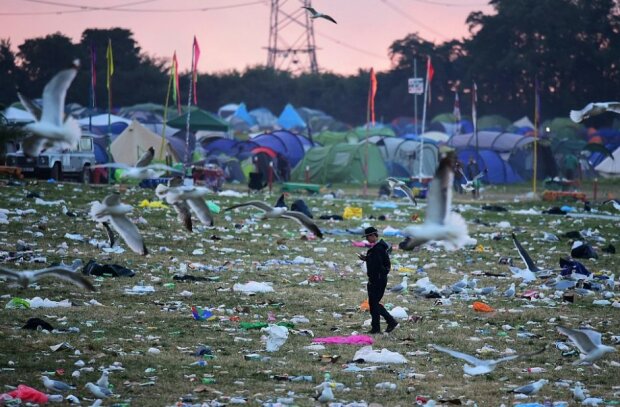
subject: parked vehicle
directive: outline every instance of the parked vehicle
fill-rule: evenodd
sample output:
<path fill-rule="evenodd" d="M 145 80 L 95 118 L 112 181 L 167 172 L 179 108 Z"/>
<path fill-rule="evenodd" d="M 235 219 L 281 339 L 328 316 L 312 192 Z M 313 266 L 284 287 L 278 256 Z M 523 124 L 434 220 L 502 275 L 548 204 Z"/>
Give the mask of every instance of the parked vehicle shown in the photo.
<path fill-rule="evenodd" d="M 94 141 L 92 136 L 83 134 L 78 144 L 78 148 L 72 151 L 70 150 L 61 151 L 57 150 L 45 150 L 37 157 L 29 157 L 25 156 L 22 150 L 12 153 L 7 154 L 6 159 L 6 165 L 20 168 L 25 176 L 40 178 L 53 178 L 60 181 L 65 178 L 74 178 L 81 182 L 90 182 L 91 176 L 91 167 L 95 165 Z"/>

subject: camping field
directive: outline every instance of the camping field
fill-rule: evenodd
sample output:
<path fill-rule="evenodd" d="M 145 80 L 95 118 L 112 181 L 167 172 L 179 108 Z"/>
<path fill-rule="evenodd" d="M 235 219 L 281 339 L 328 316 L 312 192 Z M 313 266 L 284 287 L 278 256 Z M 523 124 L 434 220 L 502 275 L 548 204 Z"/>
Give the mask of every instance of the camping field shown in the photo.
<path fill-rule="evenodd" d="M 609 305 L 594 305 L 605 297 L 602 291 L 579 290 L 572 302 L 563 301 L 563 292 L 543 287 L 544 279 L 521 285 L 506 265 L 499 264 L 500 257 L 511 257 L 516 267 L 524 268 L 510 236 L 513 231 L 541 268 L 559 269 L 559 259 L 570 255 L 572 239 L 562 236 L 569 231 L 588 231 L 587 241 L 596 251 L 599 259 L 577 259 L 596 276 L 619 276 L 618 255 L 601 250 L 611 244 L 619 250 L 620 214 L 610 205 L 598 206 L 608 196 L 620 197 L 620 183 L 607 181 L 598 186 L 598 201 L 592 204 L 606 219 L 561 216 L 540 213 L 553 206 L 570 205 L 583 214 L 582 203 L 533 201 L 525 196 L 529 186 L 487 188 L 479 201 L 467 195 L 456 195 L 454 206 L 467 221 L 470 235 L 478 244 L 452 252 L 429 245 L 412 252 L 397 251 L 399 236 L 381 236 L 395 246 L 388 288 L 409 276 L 407 293 L 385 293 L 382 303 L 407 314 L 393 333 L 373 336 L 375 350 L 387 349 L 407 359 L 405 364 L 352 363 L 360 345 L 328 345 L 309 348 L 314 337 L 361 335 L 371 328 L 362 325 L 371 317 L 359 307 L 365 299 L 366 277 L 355 254 L 365 250 L 352 244 L 361 240 L 360 228 L 372 225 L 382 231 L 388 227 L 399 229 L 411 223 L 412 213 L 424 218 L 424 199 L 414 208 L 403 199 L 395 199 L 397 208 L 382 208 L 374 187 L 364 199 L 359 188 L 344 188 L 344 199 L 327 199 L 320 195 L 291 194 L 286 200 L 304 199 L 325 235 L 324 239 L 304 239 L 296 222 L 279 219 L 263 223 L 249 220 L 258 211 L 247 209 L 215 214 L 215 228 L 196 226 L 193 233 L 184 232 L 171 207 L 140 207 L 142 200 L 155 201 L 154 190 L 123 186 L 122 201 L 134 207 L 133 216 L 151 254 L 144 257 L 133 253 L 122 240 L 117 245 L 125 251 L 106 253 L 88 240 L 106 241 L 106 234 L 88 217 L 89 202 L 102 199 L 120 187 L 25 182 L 19 186 L 0 186 L 0 266 L 12 269 L 37 269 L 59 261 L 122 265 L 135 272 L 135 277 L 88 277 L 96 285 L 96 292 L 85 291 L 62 281 L 47 278 L 25 289 L 0 280 L 0 394 L 23 384 L 45 391 L 40 376 L 44 374 L 77 386 L 70 392 L 88 407 L 96 399 L 84 386 L 97 380 L 106 367 L 113 394 L 102 405 L 135 406 L 214 405 L 319 405 L 315 388 L 330 374 L 336 403 L 356 405 L 410 406 L 431 399 L 448 404 L 491 406 L 564 401 L 575 406 L 571 390 L 578 381 L 591 395 L 616 405 L 620 400 L 620 354 L 611 352 L 593 366 L 573 366 L 580 352 L 555 328 L 560 325 L 572 328 L 586 326 L 602 333 L 602 343 L 617 346 L 620 333 L 620 309 L 609 304 L 620 301 L 619 289 L 608 295 Z M 430 347 L 432 343 L 488 359 L 545 350 L 537 355 L 500 364 L 491 374 L 471 377 L 463 373 L 463 362 Z M 481 297 L 474 288 L 440 299 L 416 295 L 415 283 L 426 276 L 441 289 L 465 278 L 477 280 L 477 288 L 496 286 L 495 292 Z M 286 341 L 276 352 L 267 352 L 259 329 L 242 329 L 250 323 L 294 322 Z M 274 204 L 280 192 L 249 197 L 241 186 L 226 185 L 244 196 L 213 195 L 210 200 L 221 208 L 255 198 Z M 49 308 L 7 308 L 14 298 L 68 300 L 72 306 Z M 550 381 L 535 395 L 523 400 L 509 390 L 543 378 Z M 251 282 L 272 283 L 273 292 L 246 294 L 233 290 L 233 285 Z M 364 218 L 339 221 L 317 219 L 320 215 L 342 215 L 346 206 L 362 207 Z M 35 317 L 45 320 L 56 329 L 53 333 L 21 329 L 28 319 Z M 193 319 L 191 306 L 210 309 L 211 319 Z M 476 300 L 493 307 L 493 312 L 476 312 L 471 306 Z M 514 282 L 518 284 L 516 298 L 506 298 L 501 294 Z M 507 208 L 507 212 L 482 211 L 482 206 L 489 203 Z M 558 235 L 560 242 L 543 241 L 543 231 Z M 396 388 L 376 389 L 377 383 L 394 383 Z M 197 281 L 172 279 L 182 274 L 195 277 Z M 194 356 L 201 346 L 206 347 L 207 356 Z M 592 196 L 592 184 L 586 184 L 582 190 Z M 77 216 L 63 215 L 63 204 Z M 54 351 L 51 347 L 63 343 L 69 345 Z"/>

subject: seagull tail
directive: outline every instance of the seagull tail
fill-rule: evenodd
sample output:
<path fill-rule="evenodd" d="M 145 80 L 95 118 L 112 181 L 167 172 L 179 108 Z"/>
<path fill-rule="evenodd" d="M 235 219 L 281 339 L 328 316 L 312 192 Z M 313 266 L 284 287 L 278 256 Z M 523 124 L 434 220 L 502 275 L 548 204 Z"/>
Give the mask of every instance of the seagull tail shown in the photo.
<path fill-rule="evenodd" d="M 468 234 L 468 229 L 467 224 L 465 220 L 459 213 L 451 212 L 448 218 L 446 223 L 450 226 L 449 241 L 454 245 L 453 249 L 459 249 L 472 241 L 472 240 Z"/>
<path fill-rule="evenodd" d="M 79 123 L 71 116 L 67 116 L 65 121 L 63 125 L 63 129 L 66 136 L 65 146 L 73 150 L 77 149 L 79 141 L 81 137 L 81 128 Z"/>

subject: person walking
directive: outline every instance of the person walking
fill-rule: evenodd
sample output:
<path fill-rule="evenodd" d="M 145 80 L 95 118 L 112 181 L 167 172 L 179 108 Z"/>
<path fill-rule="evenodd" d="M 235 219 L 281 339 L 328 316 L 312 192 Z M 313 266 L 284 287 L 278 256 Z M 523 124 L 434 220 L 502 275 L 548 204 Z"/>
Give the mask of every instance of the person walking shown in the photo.
<path fill-rule="evenodd" d="M 369 308 L 372 320 L 370 334 L 376 334 L 381 333 L 380 324 L 380 318 L 383 317 L 387 323 L 386 333 L 391 333 L 399 324 L 380 303 L 386 289 L 388 277 L 391 267 L 389 253 L 391 249 L 383 239 L 379 239 L 378 230 L 373 227 L 369 227 L 364 230 L 364 236 L 369 243 L 374 245 L 364 254 L 358 253 L 358 256 L 361 260 L 366 262 L 367 273 L 368 279 L 367 288 Z"/>

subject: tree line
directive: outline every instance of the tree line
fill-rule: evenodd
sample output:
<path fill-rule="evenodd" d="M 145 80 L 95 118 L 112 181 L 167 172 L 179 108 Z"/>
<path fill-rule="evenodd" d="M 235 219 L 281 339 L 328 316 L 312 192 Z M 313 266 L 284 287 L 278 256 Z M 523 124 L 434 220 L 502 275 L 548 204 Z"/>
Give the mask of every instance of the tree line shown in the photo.
<path fill-rule="evenodd" d="M 535 82 L 539 83 L 542 119 L 566 115 L 570 109 L 580 108 L 588 102 L 614 100 L 620 96 L 620 6 L 613 0 L 490 0 L 494 13 L 471 12 L 466 21 L 472 37 L 434 44 L 413 33 L 394 41 L 386 52 L 392 63 L 390 70 L 377 73 L 378 89 L 375 101 L 377 117 L 387 121 L 400 116 L 413 116 L 413 97 L 407 91 L 407 79 L 413 76 L 413 60 L 417 60 L 419 76 L 424 76 L 426 58 L 430 55 L 434 71 L 428 117 L 453 110 L 454 91 L 459 91 L 462 112 L 471 112 L 471 85 L 477 83 L 478 114 L 500 114 L 512 119 L 527 115 L 532 118 L 534 114 Z M 32 97 L 39 97 L 46 81 L 77 57 L 81 60 L 84 68 L 69 90 L 67 101 L 89 106 L 90 102 L 90 54 L 93 49 L 96 57 L 96 106 L 107 108 L 105 51 L 110 39 L 114 51 L 113 105 L 117 107 L 147 102 L 163 104 L 166 96 L 170 63 L 169 59 L 151 57 L 141 49 L 130 30 L 122 28 L 85 30 L 77 43 L 60 33 L 29 39 L 12 51 L 10 39 L 0 39 L 0 104 L 8 105 L 16 100 L 17 89 Z M 319 109 L 346 123 L 357 124 L 365 122 L 370 70 L 359 70 L 355 75 L 341 75 L 328 72 L 296 75 L 259 66 L 198 76 L 198 105 L 213 112 L 226 103 L 244 101 L 249 108 L 267 107 L 277 115 L 286 103 Z M 185 94 L 190 78 L 189 72 L 180 75 L 181 90 Z"/>

